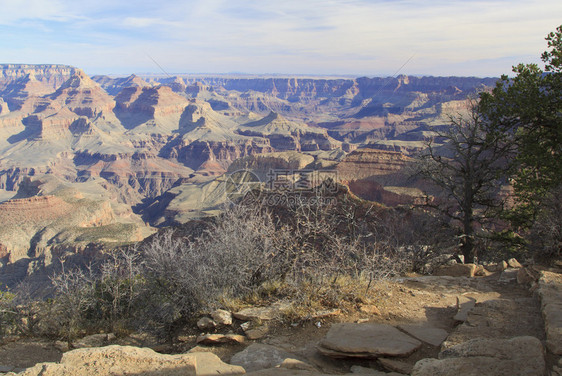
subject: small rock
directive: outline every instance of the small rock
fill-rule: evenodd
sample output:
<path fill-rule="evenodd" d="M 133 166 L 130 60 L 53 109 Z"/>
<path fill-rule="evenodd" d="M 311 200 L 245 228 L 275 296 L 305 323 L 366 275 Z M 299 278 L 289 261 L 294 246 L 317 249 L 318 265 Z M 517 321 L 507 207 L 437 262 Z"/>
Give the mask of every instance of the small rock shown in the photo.
<path fill-rule="evenodd" d="M 476 269 L 476 264 L 455 264 L 453 265 L 444 265 L 437 268 L 433 274 L 437 276 L 467 277 L 473 277 Z"/>
<path fill-rule="evenodd" d="M 510 258 L 507 262 L 508 266 L 512 268 L 522 268 L 522 265 L 514 258 Z"/>
<path fill-rule="evenodd" d="M 503 271 L 507 269 L 508 267 L 508 265 L 506 261 L 502 261 L 501 263 L 498 263 L 498 266 L 497 271 Z"/>
<path fill-rule="evenodd" d="M 281 366 L 278 367 L 287 369 L 300 370 L 317 371 L 316 368 L 309 364 L 299 360 L 290 358 L 286 358 L 280 365 Z"/>
<path fill-rule="evenodd" d="M 200 330 L 204 330 L 213 329 L 216 327 L 216 323 L 212 319 L 207 317 L 203 317 L 197 321 L 197 326 Z"/>
<path fill-rule="evenodd" d="M 263 325 L 252 329 L 246 330 L 245 333 L 248 339 L 253 340 L 261 339 L 262 338 L 268 333 L 269 329 L 267 326 Z"/>
<path fill-rule="evenodd" d="M 211 313 L 211 316 L 216 324 L 218 325 L 227 326 L 232 325 L 232 314 L 229 312 L 225 310 L 217 309 Z"/>

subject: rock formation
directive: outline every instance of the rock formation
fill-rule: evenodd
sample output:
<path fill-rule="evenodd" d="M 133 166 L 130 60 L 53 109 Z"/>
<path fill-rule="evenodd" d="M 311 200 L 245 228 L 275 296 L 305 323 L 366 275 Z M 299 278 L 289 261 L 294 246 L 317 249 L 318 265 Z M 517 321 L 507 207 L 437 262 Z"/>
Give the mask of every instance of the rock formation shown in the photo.
<path fill-rule="evenodd" d="M 304 169 L 336 171 L 341 182 L 346 182 L 358 196 L 393 204 L 405 203 L 416 193 L 406 186 L 400 170 L 409 160 L 398 152 L 379 151 L 380 149 L 410 151 L 420 147 L 422 139 L 430 137 L 435 126 L 444 126 L 447 111 L 460 109 L 465 96 L 476 89 L 494 83 L 493 79 L 432 77 L 360 78 L 204 77 L 184 76 L 157 78 L 95 76 L 93 80 L 80 69 L 61 65 L 13 65 L 0 65 L 0 197 L 4 200 L 15 195 L 29 176 L 55 176 L 61 184 L 82 193 L 85 199 L 92 199 L 91 192 L 81 191 L 92 187 L 98 197 L 91 202 L 111 202 L 112 221 L 138 226 L 141 217 L 154 225 L 163 225 L 215 213 L 233 188 L 233 182 L 220 174 L 243 169 L 255 170 L 261 181 L 270 169 L 288 168 L 300 171 Z M 82 219 L 76 223 L 66 222 L 74 235 L 59 235 L 56 242 L 50 235 L 55 221 L 50 221 L 34 249 L 27 234 L 17 241 L 0 236 L 0 242 L 7 247 L 13 261 L 43 247 L 60 241 L 98 238 L 76 235 L 74 228 L 86 219 Z M 8 203 L 6 208 L 24 204 L 42 211 L 41 202 L 57 213 L 54 203 L 78 205 L 55 193 L 50 196 L 43 191 L 34 202 L 30 195 Z M 369 144 L 371 149 L 352 150 Z M 38 229 L 28 229 L 32 237 Z"/>

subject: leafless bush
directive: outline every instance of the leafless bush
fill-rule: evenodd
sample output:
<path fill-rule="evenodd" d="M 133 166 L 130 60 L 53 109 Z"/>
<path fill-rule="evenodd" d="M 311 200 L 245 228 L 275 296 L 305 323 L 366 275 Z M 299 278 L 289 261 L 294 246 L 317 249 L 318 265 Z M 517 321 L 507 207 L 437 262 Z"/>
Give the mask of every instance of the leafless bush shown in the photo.
<path fill-rule="evenodd" d="M 128 322 L 133 314 L 134 305 L 137 304 L 139 296 L 142 290 L 144 281 L 141 274 L 140 261 L 140 253 L 136 247 L 129 247 L 131 248 L 119 249 L 114 251 L 109 254 L 101 265 L 99 278 L 97 282 L 97 291 L 99 308 L 107 321 L 109 325 L 109 330 L 113 332 L 117 329 L 117 324 Z"/>
<path fill-rule="evenodd" d="M 64 268 L 64 263 L 63 261 L 61 271 L 50 279 L 55 289 L 54 309 L 58 323 L 55 327 L 59 326 L 70 347 L 74 338 L 76 338 L 84 326 L 87 311 L 95 305 L 96 301 L 95 292 L 96 278 L 91 267 L 86 270 L 78 268 L 68 270 Z"/>
<path fill-rule="evenodd" d="M 274 278 L 284 271 L 284 241 L 283 230 L 277 228 L 270 214 L 258 207 L 232 206 L 227 209 L 208 229 L 203 235 L 195 239 L 175 238 L 173 231 L 167 231 L 155 237 L 144 249 L 144 266 L 150 286 L 147 292 L 147 300 L 157 304 L 159 308 L 152 316 L 154 323 L 160 323 L 165 331 L 173 331 L 173 326 L 190 317 L 197 312 L 219 306 L 221 301 L 246 294 L 266 280 Z"/>
<path fill-rule="evenodd" d="M 424 214 L 377 207 L 344 197 L 338 200 L 305 200 L 282 210 L 257 203 L 227 207 L 222 215 L 206 223 L 195 235 L 187 237 L 172 229 L 160 232 L 142 246 L 108 253 L 96 271 L 82 269 L 62 270 L 52 281 L 56 293 L 51 308 L 58 320 L 52 327 L 59 327 L 69 342 L 90 323 L 95 322 L 106 330 L 125 328 L 155 331 L 171 339 L 176 332 L 200 313 L 263 292 L 265 285 L 282 286 L 280 295 L 288 297 L 305 306 L 320 304 L 337 306 L 341 301 L 355 302 L 360 300 L 374 282 L 416 268 L 423 269 L 432 255 L 436 225 Z"/>

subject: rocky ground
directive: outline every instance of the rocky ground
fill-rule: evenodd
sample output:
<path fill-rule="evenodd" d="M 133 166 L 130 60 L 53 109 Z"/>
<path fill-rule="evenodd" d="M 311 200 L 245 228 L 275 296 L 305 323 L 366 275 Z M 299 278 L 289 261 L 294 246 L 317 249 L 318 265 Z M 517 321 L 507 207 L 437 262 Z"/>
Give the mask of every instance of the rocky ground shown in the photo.
<path fill-rule="evenodd" d="M 220 374 L 285 375 L 359 374 L 388 375 L 562 375 L 562 270 L 541 270 L 537 268 L 513 268 L 492 272 L 476 270 L 481 276 L 469 277 L 475 270 L 461 266 L 438 274 L 457 275 L 411 276 L 381 283 L 370 292 L 375 303 L 360 306 L 356 312 L 343 314 L 337 310 L 324 311 L 304 320 L 287 320 L 291 304 L 283 301 L 268 307 L 251 307 L 234 313 L 219 311 L 199 320 L 199 335 L 180 336 L 175 355 L 163 355 L 149 349 L 124 345 L 144 346 L 142 336 L 116 339 L 110 335 L 97 335 L 77 341 L 76 345 L 84 348 L 63 353 L 62 344 L 21 340 L 2 344 L 0 348 L 0 372 L 23 371 L 21 375 L 78 375 L 87 374 L 112 375 L 123 374 L 146 375 L 216 375 Z M 110 343 L 121 344 L 95 348 Z M 154 348 L 162 352 L 171 348 Z M 38 362 L 53 362 L 34 365 Z"/>

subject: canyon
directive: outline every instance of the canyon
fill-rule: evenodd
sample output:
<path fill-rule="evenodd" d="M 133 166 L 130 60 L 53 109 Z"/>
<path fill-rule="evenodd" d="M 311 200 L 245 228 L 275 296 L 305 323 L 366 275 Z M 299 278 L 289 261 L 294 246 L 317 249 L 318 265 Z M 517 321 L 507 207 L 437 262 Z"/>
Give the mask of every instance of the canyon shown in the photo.
<path fill-rule="evenodd" d="M 330 172 L 356 196 L 394 206 L 411 202 L 421 193 L 407 178 L 404 168 L 436 130 L 448 126 L 448 116 L 465 110 L 468 97 L 493 86 L 497 78 L 400 76 L 383 78 L 301 77 L 272 77 L 223 75 L 131 76 L 125 77 L 89 76 L 79 68 L 63 65 L 0 64 L 0 235 L 1 265 L 9 265 L 22 260 L 48 262 L 53 258 L 79 252 L 95 244 L 116 245 L 139 240 L 154 232 L 157 227 L 178 224 L 190 219 L 216 214 L 231 192 L 241 181 L 233 181 L 237 171 L 251 170 L 260 182 L 265 182 L 268 172 L 282 170 L 293 176 L 312 171 Z"/>

